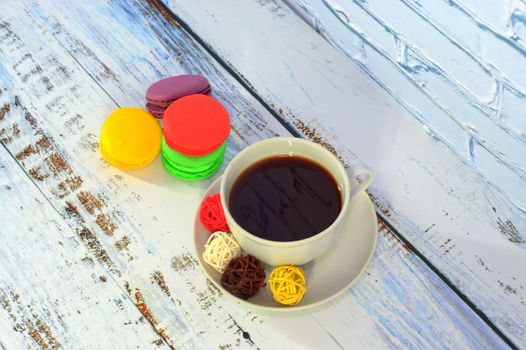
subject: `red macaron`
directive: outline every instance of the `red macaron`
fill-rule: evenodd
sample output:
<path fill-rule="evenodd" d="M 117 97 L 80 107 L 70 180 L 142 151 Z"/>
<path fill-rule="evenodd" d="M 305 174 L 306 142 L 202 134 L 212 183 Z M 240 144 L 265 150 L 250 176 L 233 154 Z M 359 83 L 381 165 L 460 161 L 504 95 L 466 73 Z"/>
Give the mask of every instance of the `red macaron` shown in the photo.
<path fill-rule="evenodd" d="M 192 157 L 200 157 L 211 153 L 220 147 L 226 140 L 230 132 L 230 121 L 228 113 L 224 107 L 215 99 L 205 95 L 197 94 L 181 98 L 169 105 L 164 114 L 163 125 L 164 137 L 167 145 L 172 149 L 184 155 Z"/>

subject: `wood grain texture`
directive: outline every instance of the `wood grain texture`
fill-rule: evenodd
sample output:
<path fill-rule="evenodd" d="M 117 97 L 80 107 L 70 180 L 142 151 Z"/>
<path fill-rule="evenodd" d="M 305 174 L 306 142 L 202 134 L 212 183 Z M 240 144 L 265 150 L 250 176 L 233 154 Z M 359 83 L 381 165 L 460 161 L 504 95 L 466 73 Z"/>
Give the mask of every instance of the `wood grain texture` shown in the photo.
<path fill-rule="evenodd" d="M 315 311 L 286 318 L 254 313 L 226 300 L 205 278 L 191 252 L 191 226 L 201 195 L 210 181 L 189 185 L 173 180 L 162 171 L 159 161 L 141 171 L 121 172 L 105 164 L 98 154 L 97 145 L 101 123 L 116 106 L 142 106 L 144 93 L 149 83 L 165 76 L 184 73 L 200 73 L 211 79 L 215 96 L 224 104 L 232 115 L 233 132 L 228 144 L 228 160 L 240 149 L 262 138 L 287 134 L 284 128 L 245 90 L 164 12 L 153 4 L 126 2 L 79 3 L 74 7 L 67 2 L 53 3 L 27 1 L 7 4 L 2 15 L 0 39 L 0 106 L 4 106 L 0 119 L 1 141 L 62 217 L 81 243 L 76 249 L 82 249 L 116 281 L 167 344 L 179 349 L 212 348 L 320 348 L 333 349 L 352 347 L 379 349 L 391 347 L 420 348 L 504 348 L 505 344 L 433 273 L 386 228 L 381 226 L 378 248 L 370 269 L 357 286 L 339 299 Z"/>
<path fill-rule="evenodd" d="M 190 27 L 203 41 L 250 85 L 276 113 L 303 135 L 325 145 L 348 164 L 362 164 L 372 169 L 376 176 L 370 192 L 374 197 L 378 209 L 386 215 L 391 223 L 485 314 L 518 344 L 526 344 L 526 271 L 522 267 L 526 257 L 524 237 L 526 226 L 524 214 L 517 211 L 490 186 L 483 182 L 463 163 L 433 137 L 434 131 L 422 127 L 393 96 L 387 94 L 353 62 L 344 57 L 313 31 L 306 31 L 304 23 L 289 8 L 277 1 L 212 2 L 204 1 L 166 0 L 168 7 Z"/>
<path fill-rule="evenodd" d="M 0 349 L 123 349 L 148 348 L 169 349 L 129 298 L 101 265 L 95 263 L 87 250 L 83 249 L 80 239 L 64 222 L 63 218 L 55 212 L 48 201 L 3 147 L 0 153 L 0 196 L 2 203 L 0 214 L 0 313 Z"/>

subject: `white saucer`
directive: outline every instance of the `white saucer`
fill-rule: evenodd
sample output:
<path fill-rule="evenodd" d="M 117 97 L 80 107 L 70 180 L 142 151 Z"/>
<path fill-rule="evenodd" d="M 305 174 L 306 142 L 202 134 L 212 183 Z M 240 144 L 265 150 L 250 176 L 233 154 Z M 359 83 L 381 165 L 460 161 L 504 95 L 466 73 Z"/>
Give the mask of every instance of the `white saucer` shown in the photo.
<path fill-rule="evenodd" d="M 202 258 L 205 244 L 210 234 L 201 223 L 197 211 L 194 222 L 194 247 L 201 266 L 210 280 L 223 292 L 240 303 L 252 308 L 270 311 L 294 311 L 303 310 L 317 306 L 334 298 L 347 289 L 363 274 L 373 255 L 376 245 L 378 228 L 376 214 L 371 201 L 366 193 L 362 192 L 353 199 L 349 208 L 351 212 L 340 238 L 332 248 L 324 254 L 313 261 L 300 267 L 304 268 L 307 285 L 307 291 L 299 305 L 292 307 L 282 306 L 275 302 L 267 285 L 256 296 L 248 300 L 242 300 L 232 295 L 223 288 L 220 283 L 221 274 L 212 269 Z M 221 176 L 206 191 L 202 199 L 214 194 L 219 193 Z M 274 267 L 266 266 L 265 270 L 267 278 Z"/>

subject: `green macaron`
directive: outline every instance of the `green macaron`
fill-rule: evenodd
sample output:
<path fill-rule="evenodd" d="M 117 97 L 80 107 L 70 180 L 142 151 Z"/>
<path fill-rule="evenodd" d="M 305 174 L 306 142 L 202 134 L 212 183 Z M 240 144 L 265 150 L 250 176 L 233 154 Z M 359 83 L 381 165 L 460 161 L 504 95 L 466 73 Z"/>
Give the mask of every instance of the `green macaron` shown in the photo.
<path fill-rule="evenodd" d="M 171 175 L 181 180 L 188 181 L 199 181 L 207 178 L 215 174 L 220 168 L 223 162 L 226 143 L 223 143 L 218 149 L 207 155 L 200 157 L 192 157 L 186 156 L 172 149 L 168 146 L 163 137 L 161 145 L 161 157 L 162 163 L 166 171 Z"/>

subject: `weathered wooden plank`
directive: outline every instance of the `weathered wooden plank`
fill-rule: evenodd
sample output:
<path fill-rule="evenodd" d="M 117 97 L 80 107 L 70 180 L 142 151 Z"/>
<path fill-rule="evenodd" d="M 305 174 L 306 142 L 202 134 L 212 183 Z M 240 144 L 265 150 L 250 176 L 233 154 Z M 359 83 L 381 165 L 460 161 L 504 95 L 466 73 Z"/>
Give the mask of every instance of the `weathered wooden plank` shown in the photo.
<path fill-rule="evenodd" d="M 0 349 L 96 349 L 169 348 L 156 333 L 134 304 L 102 266 L 94 261 L 82 246 L 78 237 L 64 222 L 63 218 L 55 212 L 48 201 L 5 149 L 2 146 L 0 154 L 0 195 L 2 206 L 0 213 L 0 308 Z"/>
<path fill-rule="evenodd" d="M 0 124 L 2 141 L 72 228 L 84 233 L 83 243 L 121 285 L 166 342 L 179 348 L 203 348 L 236 346 L 266 348 L 293 347 L 340 348 L 354 345 L 371 348 L 385 348 L 394 345 L 417 348 L 424 347 L 504 347 L 503 342 L 385 227 L 381 227 L 378 251 L 370 271 L 356 288 L 324 308 L 292 318 L 255 314 L 226 300 L 206 281 L 191 253 L 191 226 L 200 196 L 209 182 L 186 184 L 175 181 L 164 174 L 158 161 L 146 170 L 126 173 L 109 167 L 100 159 L 96 145 L 100 127 L 105 117 L 116 106 L 142 106 L 144 91 L 150 82 L 165 76 L 187 72 L 200 73 L 210 78 L 217 96 L 231 112 L 234 131 L 229 141 L 229 159 L 239 149 L 259 139 L 287 133 L 264 108 L 163 12 L 151 5 L 140 2 L 80 3 L 73 7 L 66 2 L 55 2 L 52 7 L 29 1 L 13 4 L 4 12 L 0 48 L 0 105 L 7 106 Z M 28 24 L 21 23 L 21 14 Z"/>
<path fill-rule="evenodd" d="M 179 217 L 192 217 L 195 207 L 160 205 L 159 198 L 171 197 L 177 203 L 185 203 L 185 197 L 198 201 L 200 188 L 175 183 L 163 172 L 159 163 L 144 172 L 135 172 L 130 176 L 111 169 L 101 161 L 97 148 L 98 133 L 105 117 L 116 105 L 53 38 L 49 31 L 42 32 L 37 26 L 30 27 L 16 20 L 4 18 L 2 38 L 2 103 L 6 112 L 2 117 L 2 140 L 32 178 L 55 206 L 91 253 L 91 257 L 99 261 L 119 281 L 123 291 L 131 297 L 135 304 L 156 330 L 169 344 L 181 348 L 206 348 L 208 327 L 219 327 L 212 344 L 235 344 L 240 338 L 238 329 L 232 326 L 231 316 L 223 313 L 212 324 L 208 319 L 210 300 L 216 293 L 204 279 L 194 284 L 183 276 L 167 291 L 164 281 L 166 276 L 187 263 L 193 263 L 189 250 L 191 239 L 188 231 L 189 225 L 185 228 L 186 236 L 181 236 L 182 246 L 175 245 L 173 236 L 178 230 Z M 14 8 L 16 17 L 24 13 L 24 7 Z M 165 225 L 156 225 L 159 210 Z M 149 194 L 150 201 L 143 202 L 140 197 Z M 152 171 L 160 175 L 152 178 L 147 173 Z M 45 41 L 32 42 L 31 38 L 38 37 Z M 75 153 L 79 153 L 83 156 L 76 160 Z M 162 237 L 162 244 L 153 236 Z M 131 204 L 122 206 L 118 202 L 127 202 Z M 141 185 L 145 180 L 153 182 Z M 172 210 L 179 211 L 174 217 Z"/>
<path fill-rule="evenodd" d="M 392 97 L 388 95 L 353 63 L 346 59 L 313 31 L 305 30 L 305 24 L 284 5 L 277 1 L 211 2 L 200 0 L 166 0 L 167 5 L 218 55 L 231 67 L 286 121 L 307 137 L 325 144 L 349 164 L 364 164 L 375 172 L 376 178 L 371 190 L 377 205 L 406 238 L 436 266 L 496 324 L 519 344 L 526 344 L 526 272 L 522 267 L 526 257 L 522 232 L 526 230 L 526 218 L 505 201 L 494 189 L 483 182 L 465 165 L 434 139 L 432 131 L 426 130 Z"/>

